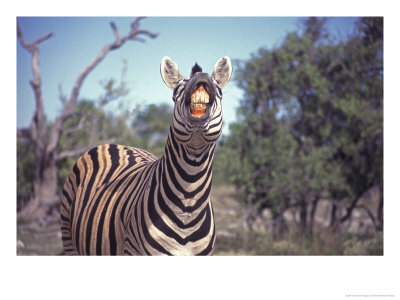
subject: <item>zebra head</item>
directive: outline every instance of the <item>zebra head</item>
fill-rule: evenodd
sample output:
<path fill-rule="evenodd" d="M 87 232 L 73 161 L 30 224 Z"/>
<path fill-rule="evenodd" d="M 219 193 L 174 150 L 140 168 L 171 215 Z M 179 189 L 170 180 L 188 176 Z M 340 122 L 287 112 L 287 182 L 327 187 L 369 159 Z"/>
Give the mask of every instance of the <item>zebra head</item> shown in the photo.
<path fill-rule="evenodd" d="M 221 134 L 222 126 L 222 108 L 221 104 L 222 96 L 222 88 L 229 82 L 232 72 L 232 65 L 229 57 L 225 57 L 219 60 L 215 65 L 212 75 L 202 72 L 202 68 L 196 64 L 193 67 L 190 77 L 184 79 L 180 73 L 177 65 L 170 57 L 163 57 L 161 64 L 161 74 L 163 79 L 167 86 L 174 90 L 173 95 L 173 99 L 175 103 L 174 112 L 174 116 L 171 128 L 176 139 L 184 143 L 189 143 L 195 148 L 201 147 L 206 144 L 214 143 Z"/>

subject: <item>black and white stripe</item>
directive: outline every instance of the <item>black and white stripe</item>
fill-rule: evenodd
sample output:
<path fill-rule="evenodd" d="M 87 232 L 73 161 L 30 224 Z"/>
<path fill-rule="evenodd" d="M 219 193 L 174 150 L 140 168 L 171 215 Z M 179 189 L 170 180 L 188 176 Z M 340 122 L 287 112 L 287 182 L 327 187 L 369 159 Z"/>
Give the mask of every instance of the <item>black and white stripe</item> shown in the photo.
<path fill-rule="evenodd" d="M 215 243 L 215 232 L 214 219 L 210 196 L 215 145 L 222 129 L 221 90 L 229 81 L 232 70 L 230 59 L 226 57 L 218 61 L 211 76 L 201 72 L 201 68 L 196 64 L 190 77 L 185 79 L 180 75 L 177 65 L 170 58 L 164 57 L 161 66 L 161 74 L 165 83 L 174 90 L 173 98 L 175 105 L 173 117 L 164 155 L 159 159 L 147 151 L 131 147 L 111 144 L 101 145 L 89 151 L 79 158 L 64 186 L 61 204 L 61 216 L 62 236 L 65 253 L 72 255 L 212 255 Z M 205 85 L 212 98 L 207 106 L 207 113 L 202 117 L 194 117 L 190 115 L 188 98 L 194 87 L 200 83 Z"/>

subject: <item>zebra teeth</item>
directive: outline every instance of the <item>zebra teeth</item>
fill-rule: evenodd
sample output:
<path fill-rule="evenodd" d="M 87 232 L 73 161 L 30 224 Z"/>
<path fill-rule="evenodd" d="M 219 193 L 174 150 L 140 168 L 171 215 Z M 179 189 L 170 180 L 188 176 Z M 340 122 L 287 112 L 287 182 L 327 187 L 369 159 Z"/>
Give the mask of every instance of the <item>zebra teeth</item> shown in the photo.
<path fill-rule="evenodd" d="M 198 118 L 203 116 L 206 112 L 206 105 L 201 103 L 191 103 L 190 107 L 190 111 L 191 115 Z"/>
<path fill-rule="evenodd" d="M 191 103 L 190 106 L 191 108 L 196 110 L 197 109 L 205 109 L 206 107 L 206 105 L 202 103 Z"/>
<path fill-rule="evenodd" d="M 199 85 L 201 86 L 191 95 L 191 103 L 209 103 L 209 95 L 204 88 L 203 85 Z"/>
<path fill-rule="evenodd" d="M 206 112 L 206 104 L 209 103 L 209 95 L 205 90 L 203 85 L 200 85 L 194 93 L 193 92 L 191 96 L 190 111 L 191 115 L 195 117 L 202 117 Z"/>

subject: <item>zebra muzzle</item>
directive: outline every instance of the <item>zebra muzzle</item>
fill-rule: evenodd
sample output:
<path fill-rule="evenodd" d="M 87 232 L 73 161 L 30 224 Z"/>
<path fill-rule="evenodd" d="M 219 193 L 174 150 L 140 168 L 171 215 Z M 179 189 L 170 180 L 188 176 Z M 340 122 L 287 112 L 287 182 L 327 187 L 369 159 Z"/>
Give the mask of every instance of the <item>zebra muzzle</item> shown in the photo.
<path fill-rule="evenodd" d="M 209 102 L 210 97 L 206 90 L 205 90 L 203 85 L 200 85 L 195 92 L 191 94 L 190 111 L 191 115 L 195 117 L 202 117 L 206 112 L 206 104 L 210 103 Z"/>

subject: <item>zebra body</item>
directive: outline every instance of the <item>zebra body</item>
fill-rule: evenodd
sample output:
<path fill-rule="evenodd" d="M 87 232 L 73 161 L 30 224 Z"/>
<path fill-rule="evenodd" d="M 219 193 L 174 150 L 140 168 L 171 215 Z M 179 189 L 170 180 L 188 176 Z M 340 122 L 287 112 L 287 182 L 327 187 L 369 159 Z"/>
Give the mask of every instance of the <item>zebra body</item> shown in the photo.
<path fill-rule="evenodd" d="M 170 58 L 164 57 L 161 66 L 161 74 L 165 83 L 174 90 L 173 98 L 175 103 L 173 119 L 171 124 L 164 155 L 159 159 L 147 151 L 132 147 L 111 144 L 101 145 L 90 150 L 78 159 L 64 186 L 60 208 L 62 236 L 65 254 L 74 255 L 209 255 L 213 253 L 215 242 L 215 230 L 213 213 L 210 197 L 212 174 L 212 166 L 215 146 L 222 129 L 221 90 L 229 81 L 232 70 L 229 58 L 225 57 L 218 61 L 211 76 L 202 72 L 197 64 L 193 67 L 191 77 L 184 79 L 180 74 L 177 66 Z"/>

